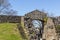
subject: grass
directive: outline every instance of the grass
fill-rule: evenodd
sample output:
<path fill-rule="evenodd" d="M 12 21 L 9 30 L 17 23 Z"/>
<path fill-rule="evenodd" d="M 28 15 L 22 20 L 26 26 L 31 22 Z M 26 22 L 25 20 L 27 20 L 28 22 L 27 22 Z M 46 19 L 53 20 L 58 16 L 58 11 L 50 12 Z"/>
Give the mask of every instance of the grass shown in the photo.
<path fill-rule="evenodd" d="M 0 40 L 23 40 L 17 28 L 17 24 L 13 23 L 0 23 Z"/>

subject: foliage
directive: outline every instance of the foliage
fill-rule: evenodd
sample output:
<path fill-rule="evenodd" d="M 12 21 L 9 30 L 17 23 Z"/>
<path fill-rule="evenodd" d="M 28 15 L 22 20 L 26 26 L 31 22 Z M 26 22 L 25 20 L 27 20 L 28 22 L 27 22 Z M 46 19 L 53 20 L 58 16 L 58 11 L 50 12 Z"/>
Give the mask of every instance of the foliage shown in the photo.
<path fill-rule="evenodd" d="M 59 33 L 60 33 L 60 25 L 56 25 L 56 32 Z"/>
<path fill-rule="evenodd" d="M 44 24 L 48 23 L 47 22 L 48 17 L 45 17 L 44 20 Z"/>
<path fill-rule="evenodd" d="M 60 25 L 57 25 L 56 29 L 57 27 L 57 30 L 60 30 Z"/>

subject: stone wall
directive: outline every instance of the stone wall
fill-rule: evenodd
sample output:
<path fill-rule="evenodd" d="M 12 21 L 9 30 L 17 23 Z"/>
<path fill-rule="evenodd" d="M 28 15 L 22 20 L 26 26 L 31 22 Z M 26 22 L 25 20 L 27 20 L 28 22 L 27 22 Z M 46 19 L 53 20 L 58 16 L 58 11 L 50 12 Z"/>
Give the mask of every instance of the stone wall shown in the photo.
<path fill-rule="evenodd" d="M 58 40 L 57 35 L 54 24 L 52 19 L 50 18 L 48 18 L 47 23 L 44 27 L 43 38 L 43 39 L 50 40 Z"/>
<path fill-rule="evenodd" d="M 26 18 L 37 19 L 43 20 L 46 16 L 47 18 L 47 14 L 38 10 L 35 10 L 26 14 L 25 15 Z"/>
<path fill-rule="evenodd" d="M 20 23 L 21 17 L 22 16 L 10 16 L 0 15 L 0 23 L 6 23 L 4 22 L 15 23 Z"/>

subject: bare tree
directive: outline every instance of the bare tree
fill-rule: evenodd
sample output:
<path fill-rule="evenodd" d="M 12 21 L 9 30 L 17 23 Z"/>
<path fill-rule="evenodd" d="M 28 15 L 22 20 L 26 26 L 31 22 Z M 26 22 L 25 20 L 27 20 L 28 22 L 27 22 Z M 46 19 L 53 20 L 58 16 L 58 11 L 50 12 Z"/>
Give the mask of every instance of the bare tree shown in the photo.
<path fill-rule="evenodd" d="M 8 0 L 0 0 L 0 16 L 1 14 L 4 15 L 16 15 L 17 13 L 18 12 L 12 9 L 10 9 L 11 4 L 10 4 Z"/>
<path fill-rule="evenodd" d="M 16 11 L 12 9 L 10 11 L 6 11 L 5 14 L 5 15 L 10 16 L 16 16 L 17 15 L 17 11 Z"/>
<path fill-rule="evenodd" d="M 0 0 L 0 12 L 5 9 L 8 9 L 10 5 L 11 4 L 7 1 L 9 0 Z"/>

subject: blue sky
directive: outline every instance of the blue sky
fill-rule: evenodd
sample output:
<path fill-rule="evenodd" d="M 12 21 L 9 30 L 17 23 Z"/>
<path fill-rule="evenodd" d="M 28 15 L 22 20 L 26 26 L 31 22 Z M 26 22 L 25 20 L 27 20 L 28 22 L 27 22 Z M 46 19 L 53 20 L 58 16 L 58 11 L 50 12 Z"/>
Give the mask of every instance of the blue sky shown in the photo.
<path fill-rule="evenodd" d="M 60 0 L 9 0 L 10 4 L 11 2 L 12 7 L 11 8 L 18 11 L 18 15 L 24 16 L 23 15 L 36 9 L 41 10 L 45 10 L 45 12 L 49 12 L 47 13 L 52 14 L 52 12 L 54 16 L 59 16 L 60 14 Z"/>

